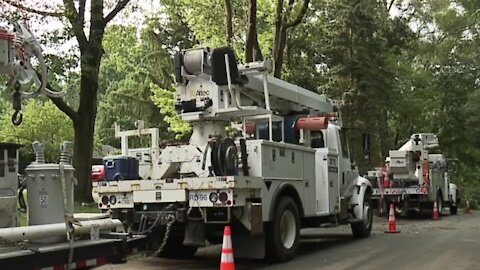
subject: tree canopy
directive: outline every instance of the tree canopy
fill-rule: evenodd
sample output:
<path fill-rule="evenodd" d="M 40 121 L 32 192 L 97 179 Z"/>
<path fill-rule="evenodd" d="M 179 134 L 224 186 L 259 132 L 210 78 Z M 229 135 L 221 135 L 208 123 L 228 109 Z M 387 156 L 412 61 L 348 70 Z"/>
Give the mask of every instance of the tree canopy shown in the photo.
<path fill-rule="evenodd" d="M 381 165 L 389 149 L 395 149 L 415 132 L 433 132 L 439 136 L 444 154 L 460 161 L 459 169 L 453 176 L 453 181 L 460 184 L 467 196 L 479 200 L 480 156 L 480 62 L 480 2 L 476 0 L 425 0 L 419 1 L 381 0 L 288 0 L 155 0 L 159 8 L 143 18 L 106 25 L 129 1 L 104 1 L 92 1 L 88 25 L 85 19 L 83 1 L 65 1 L 58 14 L 43 14 L 59 18 L 67 28 L 44 36 L 45 45 L 62 43 L 73 37 L 77 41 L 71 52 L 48 54 L 52 86 L 68 92 L 64 100 L 52 101 L 74 121 L 60 121 L 66 127 L 52 130 L 59 139 L 74 135 L 76 145 L 93 144 L 93 129 L 98 142 L 119 147 L 119 141 L 113 137 L 113 123 L 118 122 L 125 128 L 132 128 L 136 120 L 145 120 L 147 126 L 160 126 L 162 139 L 185 138 L 190 132 L 189 126 L 178 118 L 175 111 L 173 55 L 181 49 L 204 46 L 215 47 L 229 45 L 235 49 L 238 58 L 243 62 L 270 58 L 275 62 L 274 75 L 343 102 L 342 112 L 354 158 L 362 171 Z M 42 100 L 27 103 L 25 124 L 50 124 L 42 114 L 27 112 L 42 110 L 53 114 L 52 103 Z M 372 151 L 369 159 L 365 159 L 362 150 L 362 133 L 369 133 L 372 141 Z M 1 138 L 21 137 L 19 129 L 4 123 Z M 0 104 L 0 114 L 8 114 L 10 104 Z M 131 1 L 133 6 L 142 7 L 141 1 Z M 89 140 L 77 141 L 87 133 Z M 91 155 L 91 151 L 84 151 L 82 155 Z M 35 138 L 27 137 L 26 144 Z M 88 169 L 89 164 L 84 165 L 81 170 Z"/>

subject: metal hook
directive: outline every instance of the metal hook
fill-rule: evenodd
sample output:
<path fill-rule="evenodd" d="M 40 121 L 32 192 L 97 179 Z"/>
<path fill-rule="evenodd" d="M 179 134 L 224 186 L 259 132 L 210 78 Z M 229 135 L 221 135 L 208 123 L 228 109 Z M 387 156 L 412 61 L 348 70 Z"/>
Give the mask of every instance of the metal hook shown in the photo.
<path fill-rule="evenodd" d="M 17 82 L 14 87 L 15 91 L 13 95 L 12 102 L 13 108 L 15 111 L 13 115 L 12 116 L 12 123 L 16 126 L 20 125 L 22 122 L 23 118 L 23 114 L 21 113 L 22 103 L 20 88 L 20 84 Z"/>
<path fill-rule="evenodd" d="M 23 120 L 23 114 L 19 111 L 15 111 L 11 118 L 13 125 L 17 126 L 21 124 Z"/>

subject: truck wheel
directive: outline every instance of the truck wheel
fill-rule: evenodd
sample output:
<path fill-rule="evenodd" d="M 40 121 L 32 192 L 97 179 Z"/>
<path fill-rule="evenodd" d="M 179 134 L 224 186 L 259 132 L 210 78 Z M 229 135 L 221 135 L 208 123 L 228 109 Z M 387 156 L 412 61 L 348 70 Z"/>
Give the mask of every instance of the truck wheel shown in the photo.
<path fill-rule="evenodd" d="M 373 214 L 371 206 L 371 199 L 370 194 L 366 194 L 365 197 L 363 205 L 363 214 L 362 221 L 353 223 L 351 223 L 351 228 L 353 236 L 353 237 L 358 239 L 361 238 L 365 238 L 369 236 L 371 232 L 372 228 L 373 220 Z"/>
<path fill-rule="evenodd" d="M 299 245 L 300 227 L 300 217 L 298 208 L 294 200 L 290 197 L 281 197 L 277 205 L 276 204 L 273 221 L 267 225 L 267 236 L 266 248 L 267 258 L 273 261 L 282 262 L 290 260 L 294 257 L 298 250 Z"/>
<path fill-rule="evenodd" d="M 443 197 L 441 193 L 439 192 L 437 195 L 437 204 L 438 212 L 440 216 L 443 215 Z"/>
<path fill-rule="evenodd" d="M 455 206 L 451 205 L 450 208 L 450 214 L 453 215 L 457 215 L 458 206 L 456 204 Z"/>

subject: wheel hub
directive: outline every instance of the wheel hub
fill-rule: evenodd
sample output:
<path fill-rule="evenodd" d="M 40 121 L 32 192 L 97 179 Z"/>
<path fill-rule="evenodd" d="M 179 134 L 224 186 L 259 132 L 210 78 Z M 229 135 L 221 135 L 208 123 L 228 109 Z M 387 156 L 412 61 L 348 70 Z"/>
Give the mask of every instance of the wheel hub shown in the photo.
<path fill-rule="evenodd" d="M 367 228 L 371 225 L 371 221 L 373 217 L 373 213 L 370 208 L 370 205 L 368 203 L 364 203 L 363 220 L 364 223 Z"/>
<path fill-rule="evenodd" d="M 286 210 L 282 215 L 281 217 L 280 224 L 280 235 L 281 241 L 283 245 L 286 249 L 290 249 L 294 244 L 296 236 L 297 229 L 294 215 L 290 210 Z"/>

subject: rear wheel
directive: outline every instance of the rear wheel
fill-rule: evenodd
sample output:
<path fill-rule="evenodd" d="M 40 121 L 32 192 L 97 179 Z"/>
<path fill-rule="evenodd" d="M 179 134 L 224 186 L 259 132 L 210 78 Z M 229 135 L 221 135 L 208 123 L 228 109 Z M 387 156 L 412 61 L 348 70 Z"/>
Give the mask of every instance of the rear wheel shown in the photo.
<path fill-rule="evenodd" d="M 440 216 L 443 215 L 443 197 L 440 191 L 437 195 L 437 201 L 436 199 L 438 212 Z"/>
<path fill-rule="evenodd" d="M 458 190 L 457 189 L 456 194 L 455 203 L 451 203 L 450 206 L 450 214 L 455 215 L 457 214 L 458 206 L 460 203 L 460 198 Z"/>
<path fill-rule="evenodd" d="M 452 204 L 450 207 L 450 214 L 455 215 L 457 214 L 458 209 L 457 205 L 453 206 Z"/>
<path fill-rule="evenodd" d="M 298 251 L 300 231 L 300 217 L 298 208 L 294 200 L 289 197 L 281 197 L 275 208 L 273 221 L 267 225 L 267 257 L 271 260 L 280 262 L 287 261 L 293 258 Z"/>
<path fill-rule="evenodd" d="M 352 233 L 354 238 L 365 238 L 369 236 L 371 232 L 373 221 L 373 214 L 371 204 L 371 198 L 370 194 L 366 193 L 365 196 L 363 206 L 363 214 L 362 221 L 354 223 L 351 223 L 351 227 Z"/>

